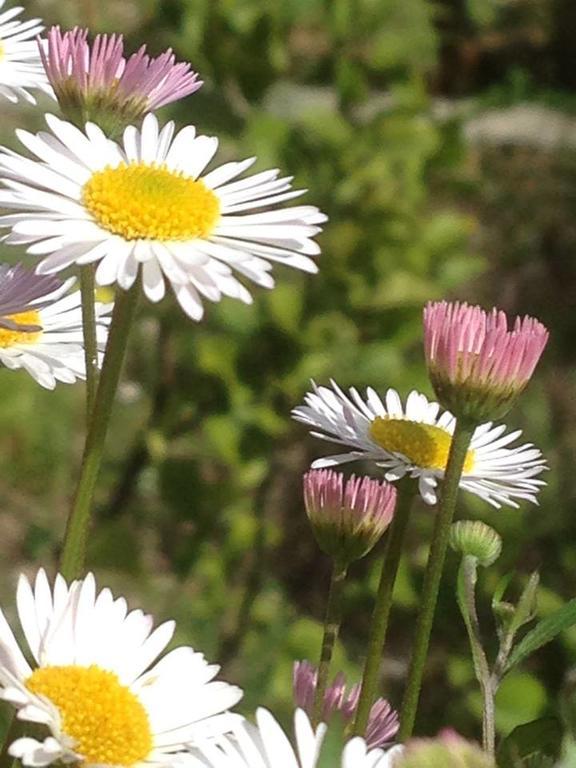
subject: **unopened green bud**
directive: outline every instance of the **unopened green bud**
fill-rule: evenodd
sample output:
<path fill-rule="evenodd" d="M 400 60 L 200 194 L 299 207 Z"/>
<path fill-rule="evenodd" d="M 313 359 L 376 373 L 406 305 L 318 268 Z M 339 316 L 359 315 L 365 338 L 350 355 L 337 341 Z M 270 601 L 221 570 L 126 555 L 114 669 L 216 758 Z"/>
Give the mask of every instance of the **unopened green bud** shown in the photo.
<path fill-rule="evenodd" d="M 502 539 L 496 531 L 481 521 L 460 521 L 452 525 L 450 536 L 450 544 L 453 549 L 465 556 L 471 556 L 477 559 L 480 565 L 487 567 L 494 563 L 500 555 L 502 547 Z"/>

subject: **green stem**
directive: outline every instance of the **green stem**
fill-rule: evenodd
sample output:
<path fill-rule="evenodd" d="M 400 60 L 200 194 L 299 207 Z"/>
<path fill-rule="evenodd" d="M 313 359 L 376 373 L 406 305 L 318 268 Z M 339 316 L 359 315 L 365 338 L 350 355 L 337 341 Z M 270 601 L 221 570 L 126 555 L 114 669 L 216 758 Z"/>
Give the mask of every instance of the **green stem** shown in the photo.
<path fill-rule="evenodd" d="M 0 751 L 0 768 L 13 768 L 16 761 L 8 752 L 9 747 L 16 739 L 22 735 L 22 721 L 18 721 L 14 713 L 7 728 L 2 747 Z"/>
<path fill-rule="evenodd" d="M 495 752 L 495 688 L 486 655 L 483 648 L 479 621 L 476 606 L 477 559 L 467 554 L 461 562 L 458 580 L 458 602 L 468 634 L 477 679 L 480 685 L 483 699 L 483 748 L 493 759 Z"/>
<path fill-rule="evenodd" d="M 404 481 L 398 485 L 398 499 L 395 513 L 391 524 L 383 557 L 381 575 L 373 612 L 361 690 L 354 728 L 354 735 L 363 736 L 366 732 L 370 711 L 378 690 L 382 654 L 386 638 L 389 617 L 393 599 L 393 591 L 404 543 L 413 501 L 412 481 Z"/>
<path fill-rule="evenodd" d="M 95 305 L 95 270 L 94 265 L 90 264 L 82 267 L 80 279 L 81 284 L 82 318 L 86 375 L 86 407 L 87 429 L 90 425 L 91 415 L 93 410 L 98 382 L 98 359 Z"/>
<path fill-rule="evenodd" d="M 324 624 L 324 632 L 318 670 L 318 674 L 313 707 L 313 723 L 315 728 L 322 720 L 324 698 L 328 683 L 331 661 L 335 643 L 337 639 L 341 622 L 343 591 L 347 569 L 335 561 L 332 570 Z"/>
<path fill-rule="evenodd" d="M 83 455 L 81 470 L 73 506 L 68 519 L 60 566 L 61 572 L 65 578 L 72 579 L 80 575 L 84 567 L 86 542 L 95 487 L 103 456 L 104 445 L 128 340 L 140 290 L 140 284 L 138 280 L 128 292 L 119 290 L 116 299 L 98 388 Z"/>
<path fill-rule="evenodd" d="M 414 646 L 408 674 L 407 684 L 402 705 L 398 738 L 402 742 L 408 739 L 412 734 L 422 683 L 443 568 L 449 539 L 450 529 L 456 506 L 459 484 L 468 449 L 475 427 L 457 420 L 452 440 L 441 493 L 424 581 L 419 613 L 416 626 Z"/>

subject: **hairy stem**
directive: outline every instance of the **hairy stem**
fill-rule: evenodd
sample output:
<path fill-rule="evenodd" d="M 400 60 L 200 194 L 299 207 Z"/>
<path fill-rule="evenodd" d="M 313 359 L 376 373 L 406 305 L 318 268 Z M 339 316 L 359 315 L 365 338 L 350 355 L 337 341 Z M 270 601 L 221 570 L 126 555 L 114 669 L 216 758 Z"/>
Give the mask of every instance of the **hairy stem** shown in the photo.
<path fill-rule="evenodd" d="M 103 457 L 105 441 L 126 349 L 130 330 L 135 313 L 141 284 L 137 280 L 129 291 L 119 291 L 115 303 L 100 379 L 85 445 L 80 475 L 72 508 L 68 519 L 61 558 L 60 569 L 65 578 L 72 579 L 80 575 L 84 567 L 86 543 L 96 483 Z"/>
<path fill-rule="evenodd" d="M 408 673 L 407 684 L 401 710 L 401 721 L 399 733 L 399 739 L 402 743 L 412 735 L 420 694 L 442 574 L 449 538 L 450 528 L 455 511 L 460 479 L 474 427 L 458 420 L 456 424 L 446 468 L 424 581 L 419 613 L 416 626 L 414 646 Z"/>
<path fill-rule="evenodd" d="M 334 561 L 332 570 L 324 624 L 324 632 L 318 670 L 318 675 L 313 708 L 313 723 L 315 728 L 322 720 L 324 698 L 328 683 L 331 661 L 341 622 L 343 590 L 346 576 L 346 568 Z"/>
<path fill-rule="evenodd" d="M 95 399 L 98 382 L 98 359 L 95 305 L 95 270 L 94 265 L 90 264 L 82 267 L 80 275 L 82 307 L 82 319 L 86 376 L 86 413 L 87 429 L 89 427 Z"/>
<path fill-rule="evenodd" d="M 403 548 L 413 500 L 412 482 L 404 480 L 398 487 L 398 501 L 388 535 L 382 562 L 381 576 L 375 602 L 370 629 L 367 654 L 364 668 L 360 695 L 354 728 L 354 735 L 364 736 L 368 723 L 371 708 L 376 698 L 378 688 L 382 655 L 387 633 L 389 617 L 393 599 L 393 591 Z"/>
<path fill-rule="evenodd" d="M 488 661 L 483 648 L 479 621 L 476 606 L 477 561 L 475 557 L 468 555 L 463 558 L 460 567 L 458 581 L 458 602 L 468 634 L 477 679 L 480 685 L 483 699 L 483 748 L 493 759 L 495 751 L 495 689 Z"/>

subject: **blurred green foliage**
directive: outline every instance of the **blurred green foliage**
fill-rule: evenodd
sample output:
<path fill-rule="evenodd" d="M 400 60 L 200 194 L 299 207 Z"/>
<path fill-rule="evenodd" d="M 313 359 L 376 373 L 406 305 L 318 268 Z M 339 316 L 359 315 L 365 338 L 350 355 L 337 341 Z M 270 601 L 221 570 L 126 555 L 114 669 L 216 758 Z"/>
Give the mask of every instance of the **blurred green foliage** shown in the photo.
<path fill-rule="evenodd" d="M 488 624 L 490 595 L 503 574 L 512 573 L 511 588 L 518 590 L 531 570 L 542 568 L 541 616 L 550 613 L 573 594 L 576 567 L 573 464 L 575 456 L 574 346 L 576 287 L 574 209 L 576 166 L 573 150 L 467 144 L 458 111 L 440 109 L 445 96 L 464 95 L 480 107 L 486 90 L 507 84 L 515 67 L 527 66 L 527 77 L 539 77 L 527 57 L 515 58 L 515 40 L 554 61 L 556 5 L 530 2 L 429 3 L 424 0 L 286 0 L 282 4 L 249 0 L 126 0 L 122 3 L 31 1 L 28 5 L 49 23 L 73 24 L 89 20 L 98 31 L 124 30 L 131 50 L 146 40 L 154 53 L 169 46 L 203 74 L 205 88 L 164 115 L 220 137 L 220 159 L 258 155 L 257 169 L 280 166 L 328 216 L 317 277 L 276 269 L 277 287 L 271 292 L 255 289 L 251 308 L 225 299 L 197 326 L 183 316 L 169 296 L 159 307 L 142 307 L 109 440 L 109 456 L 102 475 L 89 561 L 101 580 L 125 593 L 146 610 L 178 619 L 178 641 L 191 643 L 224 665 L 224 675 L 245 688 L 244 711 L 263 703 L 285 715 L 289 712 L 292 660 L 317 657 L 328 568 L 307 527 L 301 499 L 301 474 L 326 448 L 288 418 L 310 384 L 334 378 L 343 386 L 430 390 L 423 369 L 420 308 L 430 298 L 459 297 L 540 315 L 552 329 L 551 349 L 527 395 L 508 420 L 546 452 L 552 469 L 540 508 L 494 511 L 467 497 L 461 500 L 462 514 L 487 520 L 504 538 L 504 556 L 482 579 Z M 40 563 L 54 568 L 82 446 L 83 388 L 62 386 L 54 393 L 42 391 L 24 373 L 0 374 L 0 495 L 3 517 L 1 595 L 10 615 L 15 574 Z M 447 724 L 476 736 L 480 702 L 454 595 L 455 561 L 451 558 L 442 591 L 419 723 L 421 732 L 432 733 Z M 499 694 L 498 726 L 505 734 L 518 724 L 556 711 L 565 673 L 576 657 L 576 633 L 568 632 L 505 682 Z M 422 504 L 416 512 L 396 591 L 396 607 L 383 669 L 383 690 L 399 704 L 433 513 Z M 358 678 L 378 570 L 378 550 L 352 570 L 346 596 L 346 618 L 335 666 Z M 2 142 L 15 147 L 14 126 L 40 126 L 39 112 L 3 108 Z M 15 248 L 3 247 L 2 259 L 21 258 Z M 489 34 L 498 35 L 499 48 L 486 48 Z"/>

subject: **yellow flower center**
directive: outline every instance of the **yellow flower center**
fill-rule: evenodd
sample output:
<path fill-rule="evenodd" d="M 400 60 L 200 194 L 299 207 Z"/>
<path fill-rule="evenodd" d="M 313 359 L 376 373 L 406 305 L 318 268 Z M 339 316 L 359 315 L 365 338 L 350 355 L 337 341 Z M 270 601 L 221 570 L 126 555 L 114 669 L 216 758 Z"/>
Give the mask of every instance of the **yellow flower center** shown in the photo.
<path fill-rule="evenodd" d="M 49 699 L 57 708 L 62 719 L 62 731 L 75 741 L 74 750 L 81 755 L 86 763 L 129 766 L 146 759 L 154 745 L 147 713 L 140 701 L 128 688 L 120 683 L 116 674 L 93 665 L 88 667 L 76 666 L 55 666 L 36 669 L 26 682 L 28 689 Z"/>
<path fill-rule="evenodd" d="M 42 336 L 42 331 L 32 331 L 10 330 L 0 326 L 0 348 L 5 348 L 10 347 L 16 344 L 29 344 L 34 343 Z M 9 319 L 20 325 L 33 325 L 40 326 L 40 316 L 37 311 L 33 310 L 17 314 L 5 316 Z"/>
<path fill-rule="evenodd" d="M 93 174 L 83 189 L 83 204 L 101 227 L 128 240 L 147 239 L 165 241 L 184 241 L 205 237 L 212 232 L 220 214 L 220 203 L 218 197 L 200 180 L 196 180 L 158 165 L 142 163 L 124 163 L 114 168 L 107 168 Z"/>
<path fill-rule="evenodd" d="M 406 457 L 412 465 L 425 469 L 445 470 L 452 439 L 450 434 L 441 428 L 436 426 L 400 419 L 376 417 L 370 427 L 370 435 L 382 448 L 391 453 L 399 453 Z M 464 466 L 464 473 L 470 473 L 474 466 L 474 450 L 468 450 Z"/>

